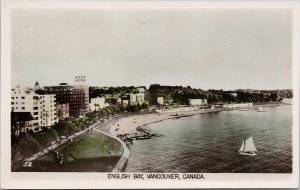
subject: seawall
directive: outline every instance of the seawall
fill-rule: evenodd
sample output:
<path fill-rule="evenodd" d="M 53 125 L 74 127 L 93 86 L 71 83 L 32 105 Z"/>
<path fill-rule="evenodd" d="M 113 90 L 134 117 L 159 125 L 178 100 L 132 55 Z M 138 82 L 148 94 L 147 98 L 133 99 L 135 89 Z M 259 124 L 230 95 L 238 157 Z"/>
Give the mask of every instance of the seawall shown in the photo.
<path fill-rule="evenodd" d="M 123 149 L 123 153 L 120 159 L 112 171 L 113 172 L 121 172 L 125 169 L 127 162 L 129 158 L 130 152 L 127 146 L 123 141 L 118 138 L 113 136 L 98 129 L 94 129 L 94 130 L 102 133 L 108 136 L 117 140 L 121 144 Z"/>

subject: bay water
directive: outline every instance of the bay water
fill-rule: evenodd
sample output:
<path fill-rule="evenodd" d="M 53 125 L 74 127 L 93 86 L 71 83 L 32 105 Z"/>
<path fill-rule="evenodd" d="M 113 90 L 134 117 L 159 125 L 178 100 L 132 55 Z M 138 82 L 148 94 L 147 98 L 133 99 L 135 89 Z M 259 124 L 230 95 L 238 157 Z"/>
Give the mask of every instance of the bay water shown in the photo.
<path fill-rule="evenodd" d="M 280 105 L 282 106 L 264 107 L 264 112 L 259 112 L 254 110 L 244 111 L 236 110 L 201 114 L 193 116 L 150 124 L 145 127 L 155 133 L 164 135 L 146 140 L 135 141 L 130 147 L 131 154 L 126 167 L 125 172 L 161 172 L 202 173 L 292 173 L 292 105 Z M 240 155 L 238 151 L 242 144 L 242 140 L 251 136 L 254 138 L 254 143 L 258 151 L 256 156 L 252 156 Z"/>

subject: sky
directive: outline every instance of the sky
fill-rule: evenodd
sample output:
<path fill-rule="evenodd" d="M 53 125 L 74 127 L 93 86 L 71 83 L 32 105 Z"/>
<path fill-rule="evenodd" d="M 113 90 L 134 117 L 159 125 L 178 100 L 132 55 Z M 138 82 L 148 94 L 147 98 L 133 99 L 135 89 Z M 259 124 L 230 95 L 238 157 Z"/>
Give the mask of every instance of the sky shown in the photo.
<path fill-rule="evenodd" d="M 262 9 L 221 9 L 137 10 L 36 10 L 26 9 L 22 10 L 13 10 L 12 15 L 12 86 L 19 85 L 33 86 L 37 80 L 41 86 L 56 85 L 62 82 L 73 83 L 75 75 L 85 75 L 87 84 L 97 86 L 147 86 L 151 84 L 191 86 L 195 88 L 208 89 L 222 89 L 226 90 L 239 89 L 281 89 L 292 88 L 292 15 L 289 10 L 279 9 L 268 10 Z"/>

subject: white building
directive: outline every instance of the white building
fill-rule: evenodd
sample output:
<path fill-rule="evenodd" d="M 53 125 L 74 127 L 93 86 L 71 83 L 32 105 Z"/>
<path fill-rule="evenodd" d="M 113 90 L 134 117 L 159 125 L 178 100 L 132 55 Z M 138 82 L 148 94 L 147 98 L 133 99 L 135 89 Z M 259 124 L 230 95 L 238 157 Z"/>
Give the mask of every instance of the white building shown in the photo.
<path fill-rule="evenodd" d="M 145 97 L 144 93 L 138 93 L 140 94 L 136 94 L 136 100 L 138 104 L 142 105 L 145 101 Z"/>
<path fill-rule="evenodd" d="M 192 106 L 200 106 L 204 104 L 204 101 L 201 99 L 189 99 L 189 105 Z M 207 104 L 207 101 L 206 102 Z"/>
<path fill-rule="evenodd" d="M 39 95 L 40 101 L 41 106 L 42 104 L 42 120 L 41 125 L 43 126 L 50 127 L 54 125 L 58 122 L 57 111 L 56 104 L 56 100 L 55 95 Z"/>
<path fill-rule="evenodd" d="M 123 106 L 125 106 L 129 105 L 129 100 L 125 99 L 123 99 L 122 102 L 123 102 Z"/>
<path fill-rule="evenodd" d="M 230 94 L 234 97 L 237 97 L 237 93 L 235 92 Z"/>
<path fill-rule="evenodd" d="M 98 110 L 106 107 L 105 100 L 105 98 L 103 97 L 98 97 L 96 98 L 92 98 L 91 100 L 90 107 L 90 111 L 98 111 Z"/>
<path fill-rule="evenodd" d="M 129 98 L 130 105 L 137 105 L 137 100 L 136 96 L 137 98 L 136 94 L 131 93 L 129 96 L 130 96 L 130 100 Z"/>
<path fill-rule="evenodd" d="M 135 94 L 132 93 L 128 95 L 130 96 L 129 99 L 130 105 L 135 105 L 139 104 L 140 105 L 144 103 L 145 101 L 145 97 L 144 93 L 141 93 Z"/>
<path fill-rule="evenodd" d="M 35 94 L 35 92 L 31 90 L 25 90 L 19 87 L 12 89 L 11 96 L 11 104 L 12 112 L 29 112 L 32 114 L 33 118 L 33 125 L 31 126 L 29 130 L 32 130 L 36 132 L 42 130 L 43 127 L 49 127 L 53 125 L 58 122 L 55 95 L 41 95 Z"/>
<path fill-rule="evenodd" d="M 164 98 L 162 97 L 157 97 L 157 102 L 159 105 L 163 105 L 164 103 Z"/>

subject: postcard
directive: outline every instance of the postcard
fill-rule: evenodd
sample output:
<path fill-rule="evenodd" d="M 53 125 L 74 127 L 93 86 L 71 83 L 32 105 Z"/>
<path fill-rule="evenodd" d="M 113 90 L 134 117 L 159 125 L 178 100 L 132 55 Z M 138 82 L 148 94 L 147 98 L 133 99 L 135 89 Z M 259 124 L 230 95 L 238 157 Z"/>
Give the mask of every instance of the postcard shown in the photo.
<path fill-rule="evenodd" d="M 2 1 L 1 14 L 1 187 L 7 189 L 76 189 L 191 188 L 297 188 L 299 183 L 299 54 L 300 50 L 299 1 L 242 1 L 77 1 L 26 1 Z"/>

